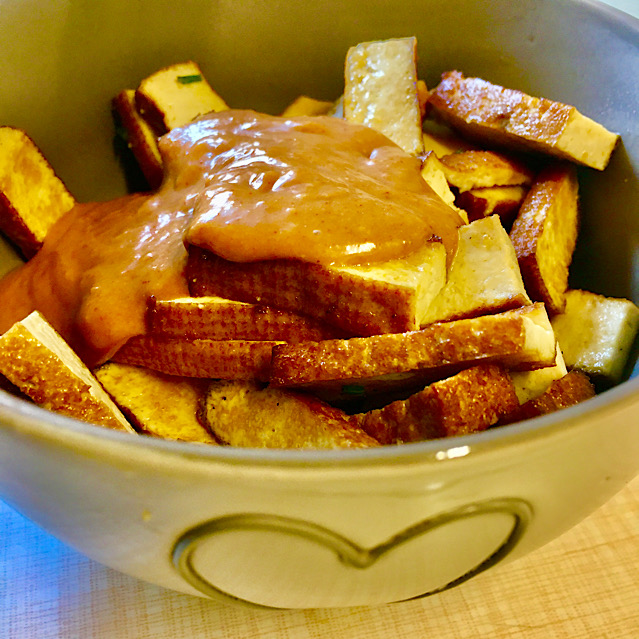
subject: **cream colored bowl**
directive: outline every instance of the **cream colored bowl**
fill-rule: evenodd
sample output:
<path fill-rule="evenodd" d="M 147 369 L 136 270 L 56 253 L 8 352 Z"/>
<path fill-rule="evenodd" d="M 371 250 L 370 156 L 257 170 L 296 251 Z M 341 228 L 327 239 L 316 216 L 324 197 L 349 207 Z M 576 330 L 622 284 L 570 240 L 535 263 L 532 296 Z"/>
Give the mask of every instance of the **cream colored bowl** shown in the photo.
<path fill-rule="evenodd" d="M 375 450 L 332 452 L 254 451 L 174 443 L 116 433 L 51 414 L 0 393 L 0 497 L 75 549 L 106 565 L 175 590 L 277 607 L 323 607 L 377 604 L 418 597 L 453 586 L 505 559 L 512 560 L 551 540 L 598 507 L 633 477 L 639 468 L 639 380 L 633 379 L 583 404 L 554 415 L 468 437 Z M 276 112 L 300 92 L 331 100 L 341 94 L 343 58 L 348 47 L 360 41 L 411 35 L 419 37 L 421 75 L 433 86 L 442 71 L 452 68 L 569 103 L 623 135 L 623 142 L 606 173 L 582 172 L 583 225 L 574 282 L 611 295 L 637 297 L 636 252 L 639 228 L 639 22 L 591 1 L 476 0 L 342 2 L 337 0 L 252 2 L 218 1 L 79 3 L 47 0 L 25 3 L 0 1 L 0 122 L 26 128 L 79 199 L 101 199 L 123 193 L 125 186 L 113 152 L 109 102 L 112 96 L 163 65 L 194 58 L 230 105 Z M 2 261 L 6 268 L 16 261 L 3 245 Z"/>

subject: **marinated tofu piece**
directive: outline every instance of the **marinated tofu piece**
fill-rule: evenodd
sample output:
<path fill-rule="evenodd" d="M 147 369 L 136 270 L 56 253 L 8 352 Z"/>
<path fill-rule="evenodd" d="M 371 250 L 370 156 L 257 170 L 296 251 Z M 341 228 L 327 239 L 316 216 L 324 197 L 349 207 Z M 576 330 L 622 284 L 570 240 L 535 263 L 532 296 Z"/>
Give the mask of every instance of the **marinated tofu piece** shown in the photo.
<path fill-rule="evenodd" d="M 416 64 L 416 37 L 362 43 L 350 48 L 347 54 L 345 65 L 344 117 L 348 121 L 368 126 L 384 134 L 410 154 L 418 155 L 424 151 L 421 123 L 422 119 L 421 100 L 423 89 L 419 91 Z"/>
<path fill-rule="evenodd" d="M 404 400 L 395 401 L 380 409 L 370 411 L 362 415 L 362 428 L 381 443 L 385 445 L 400 444 L 480 432 L 497 423 L 501 416 L 515 410 L 519 405 L 511 379 L 502 367 L 488 364 L 470 368 L 450 377 L 434 383 Z"/>
<path fill-rule="evenodd" d="M 164 176 L 163 162 L 160 154 L 155 133 L 143 117 L 138 113 L 135 102 L 135 90 L 123 90 L 113 100 L 112 104 L 118 123 L 126 133 L 126 141 L 151 189 L 159 188 Z"/>
<path fill-rule="evenodd" d="M 136 91 L 135 100 L 137 110 L 159 136 L 173 129 L 187 124 L 199 116 L 212 112 L 218 112 L 228 109 L 226 103 L 213 89 L 205 77 L 198 64 L 192 61 L 188 61 L 163 68 L 142 80 Z"/>
<path fill-rule="evenodd" d="M 477 150 L 469 150 L 442 156 L 440 160 L 449 185 L 461 192 L 482 188 L 500 186 L 528 186 L 533 182 L 534 172 L 523 162 L 506 154 L 493 151 Z"/>
<path fill-rule="evenodd" d="M 538 304 L 498 314 L 431 324 L 420 330 L 405 333 L 377 335 L 369 337 L 278 345 L 274 347 L 270 385 L 305 389 L 335 401 L 347 399 L 354 386 L 363 394 L 406 392 L 482 363 L 497 363 L 511 370 L 528 370 L 554 365 L 556 353 L 556 340 L 543 305 Z"/>
<path fill-rule="evenodd" d="M 359 266 L 328 266 L 295 260 L 276 260 L 256 262 L 234 262 L 225 260 L 206 250 L 190 246 L 187 274 L 191 296 L 217 296 L 252 303 L 258 303 L 305 315 L 334 326 L 348 335 L 368 335 L 417 329 L 424 313 L 444 285 L 446 278 L 446 253 L 442 243 L 429 241 L 422 249 L 405 258 Z"/>
<path fill-rule="evenodd" d="M 145 368 L 110 362 L 94 371 L 95 376 L 137 430 L 146 434 L 165 439 L 212 444 L 217 444 L 216 440 L 199 420 L 199 409 L 209 384 L 209 380 L 170 376 Z"/>
<path fill-rule="evenodd" d="M 450 206 L 455 208 L 455 196 L 450 188 L 442 162 L 433 151 L 429 151 L 424 157 L 422 164 L 422 176 L 424 179 L 444 202 Z M 464 211 L 457 211 L 467 224 L 468 218 Z"/>
<path fill-rule="evenodd" d="M 312 397 L 279 389 L 263 388 L 250 382 L 212 382 L 205 401 L 203 413 L 211 430 L 220 441 L 232 446 L 259 448 L 312 448 L 325 449 L 378 447 L 379 443 L 359 428 L 359 418 L 347 414 Z"/>
<path fill-rule="evenodd" d="M 579 371 L 571 371 L 562 377 L 552 382 L 547 390 L 537 397 L 529 400 L 510 413 L 501 418 L 500 424 L 509 424 L 551 413 L 577 404 L 594 396 L 595 390 L 587 375 Z"/>
<path fill-rule="evenodd" d="M 291 103 L 287 106 L 281 114 L 284 117 L 313 116 L 329 114 L 334 107 L 334 102 L 320 100 L 304 95 L 300 95 Z"/>
<path fill-rule="evenodd" d="M 568 285 L 569 270 L 577 238 L 579 221 L 578 184 L 577 174 L 574 165 L 558 162 L 542 170 L 527 195 L 511 228 L 510 237 L 516 252 L 526 289 L 533 300 L 545 303 L 549 313 L 554 314 L 561 313 L 565 306 L 565 295 Z"/>
<path fill-rule="evenodd" d="M 440 84 L 431 91 L 430 104 L 440 118 L 478 144 L 499 145 L 517 150 L 537 151 L 600 170 L 605 169 L 620 136 L 607 130 L 604 126 L 580 113 L 575 107 L 552 100 L 532 96 L 520 91 L 503 87 L 475 77 L 465 77 L 460 71 L 450 71 L 443 74 Z"/>
<path fill-rule="evenodd" d="M 293 342 L 334 338 L 340 336 L 336 330 L 311 318 L 272 307 L 235 301 L 217 297 L 188 297 L 165 300 L 150 300 L 147 316 L 148 329 L 150 333 L 176 337 L 218 340 L 271 340 Z"/>
<path fill-rule="evenodd" d="M 503 226 L 509 231 L 528 192 L 528 186 L 515 186 L 497 186 L 473 189 L 459 193 L 455 199 L 455 205 L 464 210 L 470 222 L 493 215 L 498 215 Z"/>
<path fill-rule="evenodd" d="M 639 325 L 639 308 L 630 300 L 608 297 L 583 290 L 572 289 L 566 292 L 566 304 L 564 312 L 552 318 L 552 324 L 568 368 L 581 370 L 596 380 L 608 383 L 618 383 L 622 379 L 625 366 L 632 349 Z"/>
<path fill-rule="evenodd" d="M 40 248 L 51 226 L 63 215 L 74 206 L 75 200 L 35 143 L 24 131 L 13 127 L 3 126 L 0 130 L 0 229 L 17 248 L 25 259 L 30 259 Z"/>
<path fill-rule="evenodd" d="M 529 304 L 530 300 L 523 283 L 516 254 L 511 241 L 498 216 L 491 216 L 460 227 L 458 248 L 448 273 L 447 282 L 421 319 L 422 326 L 439 321 L 458 319 L 499 312 Z"/>
<path fill-rule="evenodd" d="M 0 337 L 0 372 L 23 393 L 41 407 L 81 420 L 117 430 L 135 432 L 132 427 L 90 371 L 62 338 L 38 311 L 34 311 L 23 320 L 15 324 Z"/>
<path fill-rule="evenodd" d="M 120 363 L 146 367 L 170 375 L 202 378 L 267 380 L 270 375 L 271 352 L 274 346 L 281 342 L 264 340 L 227 340 L 191 339 L 161 335 L 140 335 L 130 339 L 113 355 L 112 360 Z"/>
<path fill-rule="evenodd" d="M 557 342 L 555 365 L 550 366 L 529 371 L 509 371 L 509 373 L 514 385 L 516 394 L 520 404 L 524 403 L 539 396 L 547 390 L 551 383 L 563 377 L 568 372 L 563 355 Z"/>

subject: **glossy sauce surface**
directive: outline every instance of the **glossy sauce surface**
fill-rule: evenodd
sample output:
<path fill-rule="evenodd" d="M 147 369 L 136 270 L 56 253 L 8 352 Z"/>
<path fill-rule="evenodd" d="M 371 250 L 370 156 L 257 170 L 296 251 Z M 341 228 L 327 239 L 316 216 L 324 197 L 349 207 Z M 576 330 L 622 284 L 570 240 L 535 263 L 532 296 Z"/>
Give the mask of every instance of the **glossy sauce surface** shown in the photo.
<path fill-rule="evenodd" d="M 165 164 L 165 180 L 158 193 L 131 195 L 106 203 L 78 204 L 49 231 L 43 247 L 31 261 L 0 280 L 0 333 L 38 308 L 90 367 L 106 360 L 130 337 L 145 332 L 146 303 L 151 295 L 163 299 L 188 295 L 188 287 L 183 275 L 189 242 L 207 248 L 232 261 L 251 261 L 291 257 L 326 264 L 354 264 L 384 261 L 408 255 L 434 237 L 440 237 L 451 255 L 456 246 L 458 215 L 437 197 L 420 175 L 420 160 L 404 153 L 384 136 L 367 128 L 329 117 L 284 119 L 248 111 L 231 111 L 214 114 L 168 134 L 159 142 Z"/>
<path fill-rule="evenodd" d="M 0 331 L 4 331 L 35 309 L 39 310 L 89 366 L 93 366 L 107 359 L 133 335 L 144 333 L 146 301 L 152 294 L 161 299 L 189 295 L 183 272 L 187 254 L 183 242 L 185 215 L 179 212 L 169 215 L 158 211 L 154 198 L 143 195 L 133 195 L 109 202 L 77 205 L 52 227 L 42 248 L 28 263 L 8 274 L 0 283 Z"/>
<path fill-rule="evenodd" d="M 386 261 L 412 253 L 434 237 L 439 237 L 451 253 L 456 245 L 459 217 L 436 196 L 420 174 L 421 160 L 404 152 L 384 136 L 372 129 L 329 117 L 287 119 L 260 115 L 250 112 L 227 111 L 167 134 L 161 149 L 169 172 L 180 186 L 193 178 L 200 181 L 193 219 L 186 240 L 232 261 L 255 261 L 289 257 L 325 264 L 357 264 Z"/>

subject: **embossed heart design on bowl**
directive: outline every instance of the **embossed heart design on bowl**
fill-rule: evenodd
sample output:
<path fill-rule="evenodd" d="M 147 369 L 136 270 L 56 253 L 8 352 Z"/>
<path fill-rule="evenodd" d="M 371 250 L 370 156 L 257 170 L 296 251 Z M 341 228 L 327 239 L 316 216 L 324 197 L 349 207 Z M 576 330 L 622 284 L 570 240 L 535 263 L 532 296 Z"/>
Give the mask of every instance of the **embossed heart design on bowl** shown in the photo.
<path fill-rule="evenodd" d="M 424 597 L 458 585 L 499 562 L 510 553 L 524 533 L 532 512 L 530 505 L 521 499 L 503 498 L 471 504 L 421 520 L 378 544 L 366 547 L 322 525 L 286 516 L 257 513 L 241 513 L 219 517 L 200 524 L 184 533 L 174 545 L 172 556 L 174 566 L 187 582 L 205 596 L 270 608 L 327 607 L 350 598 L 352 606 L 371 599 L 371 592 L 379 592 L 380 599 L 397 601 Z M 396 574 L 402 575 L 401 581 L 392 578 Z"/>

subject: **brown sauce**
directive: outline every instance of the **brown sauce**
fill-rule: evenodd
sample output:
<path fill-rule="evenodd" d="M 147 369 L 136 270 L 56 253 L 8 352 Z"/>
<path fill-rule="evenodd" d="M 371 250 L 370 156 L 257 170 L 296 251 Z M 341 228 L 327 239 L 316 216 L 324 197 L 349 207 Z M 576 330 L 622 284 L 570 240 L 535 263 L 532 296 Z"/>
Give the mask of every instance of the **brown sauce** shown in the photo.
<path fill-rule="evenodd" d="M 150 295 L 166 298 L 188 295 L 188 288 L 183 277 L 186 254 L 183 239 L 185 217 L 179 214 L 163 216 L 155 210 L 152 198 L 142 195 L 133 195 L 110 202 L 94 204 L 79 204 L 52 227 L 43 246 L 35 257 L 0 281 L 0 331 L 4 331 L 35 309 L 39 310 L 89 366 L 105 361 L 131 336 L 145 332 L 145 307 Z"/>
<path fill-rule="evenodd" d="M 108 359 L 128 338 L 145 332 L 146 303 L 151 294 L 160 299 L 189 295 L 183 272 L 187 255 L 185 244 L 193 243 L 234 261 L 255 261 L 291 257 L 326 264 L 355 264 L 379 262 L 406 256 L 434 237 L 440 238 L 451 256 L 456 246 L 458 215 L 437 197 L 420 175 L 420 160 L 406 154 L 384 136 L 368 128 L 329 117 L 284 119 L 248 111 L 229 111 L 208 116 L 166 135 L 160 142 L 167 177 L 157 194 L 133 195 L 106 203 L 78 204 L 51 229 L 41 250 L 32 260 L 0 280 L 0 333 L 38 308 L 90 367 Z"/>
<path fill-rule="evenodd" d="M 328 117 L 283 119 L 247 112 L 229 111 L 172 132 L 164 138 L 162 151 L 169 171 L 178 183 L 196 178 L 201 184 L 192 222 L 186 237 L 189 243 L 205 248 L 231 261 L 255 261 L 291 257 L 324 264 L 357 264 L 386 261 L 412 253 L 435 236 L 440 238 L 451 252 L 455 248 L 459 217 L 435 195 L 420 175 L 421 160 L 407 154 L 381 134 L 369 128 Z M 222 136 L 218 132 L 221 126 L 226 133 Z"/>

